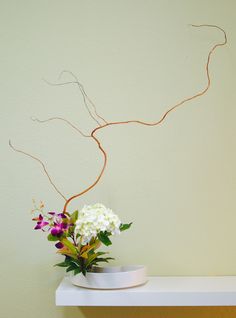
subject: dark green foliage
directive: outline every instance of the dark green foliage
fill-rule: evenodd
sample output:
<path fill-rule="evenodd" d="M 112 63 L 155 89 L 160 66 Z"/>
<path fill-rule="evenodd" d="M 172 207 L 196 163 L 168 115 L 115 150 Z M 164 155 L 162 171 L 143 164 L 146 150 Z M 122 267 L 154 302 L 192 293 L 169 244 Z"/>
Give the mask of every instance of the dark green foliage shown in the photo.
<path fill-rule="evenodd" d="M 107 232 L 101 232 L 98 234 L 98 238 L 104 245 L 108 246 L 112 244 L 112 243 L 108 236 L 111 234 Z"/>
<path fill-rule="evenodd" d="M 86 272 L 88 272 L 92 271 L 92 267 L 98 265 L 98 263 L 103 262 L 109 263 L 109 260 L 113 260 L 115 258 L 107 257 L 102 257 L 104 258 L 98 257 L 108 253 L 103 252 L 99 252 L 95 253 L 92 250 L 89 254 L 87 259 L 80 257 L 76 260 L 75 259 L 68 256 L 66 256 L 64 262 L 59 263 L 54 266 L 64 267 L 66 268 L 66 272 L 74 271 L 74 275 L 81 273 L 85 276 L 86 276 Z"/>
<path fill-rule="evenodd" d="M 132 222 L 128 224 L 121 224 L 120 226 L 120 230 L 121 232 L 126 230 L 130 228 L 132 224 Z"/>

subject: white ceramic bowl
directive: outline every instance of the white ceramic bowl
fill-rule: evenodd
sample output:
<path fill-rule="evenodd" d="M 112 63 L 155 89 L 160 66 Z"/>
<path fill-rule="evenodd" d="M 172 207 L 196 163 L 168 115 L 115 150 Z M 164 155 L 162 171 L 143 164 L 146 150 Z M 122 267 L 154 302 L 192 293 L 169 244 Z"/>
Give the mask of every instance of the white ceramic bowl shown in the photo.
<path fill-rule="evenodd" d="M 141 285 L 147 282 L 147 278 L 146 267 L 142 265 L 127 265 L 129 266 L 124 266 L 98 267 L 100 266 L 94 267 L 93 272 L 88 272 L 85 276 L 81 274 L 75 275 L 71 275 L 70 279 L 73 284 L 80 287 L 96 289 L 118 289 L 132 287 L 136 286 Z"/>

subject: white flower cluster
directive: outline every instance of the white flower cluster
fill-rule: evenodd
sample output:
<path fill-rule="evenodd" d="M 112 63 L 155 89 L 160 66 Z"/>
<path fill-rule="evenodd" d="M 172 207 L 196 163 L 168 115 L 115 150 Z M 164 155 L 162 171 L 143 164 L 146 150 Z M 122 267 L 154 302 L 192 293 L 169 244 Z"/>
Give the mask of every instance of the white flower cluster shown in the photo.
<path fill-rule="evenodd" d="M 93 205 L 85 205 L 79 212 L 77 222 L 76 220 L 75 233 L 81 234 L 81 242 L 83 245 L 88 243 L 92 237 L 96 237 L 99 232 L 104 231 L 110 232 L 113 235 L 120 233 L 120 229 L 121 222 L 116 214 L 110 209 L 105 207 L 103 204 L 98 203 Z"/>

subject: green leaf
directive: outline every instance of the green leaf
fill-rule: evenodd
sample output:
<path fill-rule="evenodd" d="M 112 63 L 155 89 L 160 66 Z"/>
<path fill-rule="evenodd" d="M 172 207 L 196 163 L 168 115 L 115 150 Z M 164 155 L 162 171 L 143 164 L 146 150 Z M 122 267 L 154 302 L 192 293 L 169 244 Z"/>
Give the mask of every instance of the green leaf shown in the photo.
<path fill-rule="evenodd" d="M 78 210 L 77 210 L 73 212 L 70 218 L 70 222 L 74 224 L 77 220 L 78 218 Z"/>
<path fill-rule="evenodd" d="M 67 264 L 69 263 L 65 261 L 65 262 L 58 263 L 53 266 L 65 267 L 68 267 L 69 264 Z"/>
<path fill-rule="evenodd" d="M 79 261 L 80 260 L 71 260 L 70 264 L 76 267 L 81 267 L 81 265 Z"/>
<path fill-rule="evenodd" d="M 54 236 L 50 233 L 47 237 L 48 241 L 59 241 L 59 238 L 56 236 Z"/>
<path fill-rule="evenodd" d="M 74 235 L 75 225 L 71 225 L 68 230 L 66 237 L 70 237 Z"/>
<path fill-rule="evenodd" d="M 86 264 L 86 268 L 90 266 L 95 259 L 97 258 L 98 254 L 99 253 L 95 253 L 90 256 L 89 257 L 87 260 Z"/>
<path fill-rule="evenodd" d="M 107 258 L 96 258 L 96 262 L 104 262 L 108 263 L 110 259 L 111 260 L 114 260 L 114 258 L 109 257 Z"/>
<path fill-rule="evenodd" d="M 111 240 L 109 239 L 106 233 L 102 232 L 101 231 L 98 235 L 98 239 L 105 245 L 108 246 L 112 244 Z"/>
<path fill-rule="evenodd" d="M 74 275 L 76 275 L 80 273 L 81 273 L 81 268 L 80 267 L 76 267 L 78 268 L 74 269 Z"/>
<path fill-rule="evenodd" d="M 69 239 L 64 238 L 60 241 L 68 248 L 69 248 L 69 249 L 73 254 L 77 254 L 77 250 L 75 246 L 74 247 L 73 243 L 68 240 Z"/>
<path fill-rule="evenodd" d="M 98 256 L 102 256 L 103 255 L 108 254 L 108 252 L 96 252 L 98 253 L 94 253 L 88 256 L 90 257 L 86 260 L 86 270 L 89 270 L 93 265 L 97 265 L 97 262 Z M 108 257 L 107 259 L 109 259 Z"/>
<path fill-rule="evenodd" d="M 74 270 L 78 267 L 73 266 L 75 265 L 70 265 L 66 270 L 66 272 L 69 272 Z"/>
<path fill-rule="evenodd" d="M 84 246 L 81 250 L 81 254 L 80 256 L 87 259 L 89 256 L 89 255 L 93 254 L 95 249 L 96 249 L 100 246 L 100 242 L 97 238 L 96 240 L 92 245 L 88 245 L 90 244 Z"/>
<path fill-rule="evenodd" d="M 69 256 L 66 255 L 65 258 L 64 262 L 59 263 L 54 265 L 55 266 L 66 267 L 70 266 L 71 262 L 75 262 L 75 260 Z"/>
<path fill-rule="evenodd" d="M 124 231 L 130 228 L 132 224 L 132 222 L 128 224 L 121 224 L 120 227 L 120 231 Z"/>
<path fill-rule="evenodd" d="M 72 261 L 70 260 L 74 260 L 69 256 L 65 256 L 65 262 L 70 263 Z"/>
<path fill-rule="evenodd" d="M 71 257 L 67 256 L 65 256 L 65 258 L 64 262 L 59 263 L 54 265 L 54 266 L 67 267 L 70 265 L 71 261 L 74 261 Z"/>
<path fill-rule="evenodd" d="M 97 252 L 97 254 L 96 252 L 97 256 L 105 255 L 106 254 L 110 254 L 107 252 Z"/>

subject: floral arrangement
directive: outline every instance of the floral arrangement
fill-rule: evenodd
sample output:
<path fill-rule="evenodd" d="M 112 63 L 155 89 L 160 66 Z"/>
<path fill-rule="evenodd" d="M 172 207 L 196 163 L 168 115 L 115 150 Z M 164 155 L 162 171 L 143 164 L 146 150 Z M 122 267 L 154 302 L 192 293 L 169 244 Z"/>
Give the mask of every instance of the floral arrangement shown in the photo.
<path fill-rule="evenodd" d="M 129 229 L 132 223 L 126 224 L 121 223 L 119 217 L 110 209 L 99 203 L 92 205 L 85 205 L 80 211 L 76 210 L 71 214 L 67 212 L 61 213 L 52 212 L 44 213 L 44 205 L 42 202 L 39 207 L 31 211 L 39 213 L 33 220 L 37 222 L 36 226 L 33 228 L 36 230 L 41 230 L 48 233 L 47 239 L 50 241 L 56 242 L 55 246 L 58 250 L 58 253 L 65 256 L 65 260 L 62 262 L 55 265 L 56 266 L 65 267 L 67 272 L 73 271 L 75 275 L 81 273 L 84 275 L 88 272 L 92 271 L 94 266 L 101 262 L 108 262 L 114 258 L 104 256 L 109 253 L 96 250 L 103 244 L 108 247 L 111 243 L 110 236 L 118 234 L 123 231 Z"/>
<path fill-rule="evenodd" d="M 191 25 L 196 28 L 209 28 L 216 29 L 222 33 L 223 39 L 212 46 L 208 53 L 205 66 L 205 73 L 207 80 L 205 86 L 192 95 L 190 95 L 177 102 L 166 110 L 159 119 L 150 122 L 138 119 L 130 119 L 119 121 L 116 120 L 112 121 L 106 119 L 99 114 L 95 105 L 88 95 L 82 84 L 72 72 L 66 70 L 62 71 L 59 77 L 59 82 L 53 83 L 46 81 L 49 84 L 54 86 L 69 85 L 76 85 L 80 92 L 83 98 L 83 104 L 90 118 L 95 126 L 86 133 L 66 118 L 62 118 L 57 116 L 42 120 L 34 117 L 30 119 L 41 124 L 53 121 L 58 121 L 67 125 L 82 137 L 92 141 L 99 150 L 103 160 L 103 164 L 99 173 L 91 184 L 86 187 L 81 191 L 68 197 L 62 193 L 51 177 L 44 162 L 40 158 L 13 145 L 9 139 L 9 146 L 15 151 L 33 159 L 41 166 L 49 182 L 57 193 L 64 201 L 64 206 L 61 213 L 51 212 L 43 213 L 43 204 L 38 208 L 33 209 L 39 214 L 32 220 L 37 221 L 36 229 L 40 229 L 44 231 L 48 231 L 48 240 L 56 242 L 55 245 L 59 253 L 65 256 L 64 262 L 55 265 L 65 267 L 67 272 L 74 271 L 74 274 L 81 273 L 85 275 L 87 271 L 92 271 L 94 265 L 96 265 L 100 262 L 107 262 L 112 258 L 103 256 L 108 253 L 97 251 L 102 243 L 107 246 L 111 244 L 110 236 L 117 234 L 129 228 L 132 223 L 124 224 L 119 220 L 118 216 L 101 204 L 97 204 L 85 206 L 80 211 L 76 211 L 72 213 L 68 212 L 71 202 L 80 197 L 95 187 L 100 181 L 107 166 L 108 156 L 98 132 L 105 130 L 109 127 L 129 125 L 139 125 L 147 127 L 151 127 L 158 126 L 163 123 L 170 114 L 187 103 L 206 94 L 210 87 L 211 81 L 209 67 L 213 53 L 217 48 L 226 45 L 227 41 L 227 36 L 225 31 L 217 25 L 201 24 L 202 25 Z M 64 75 L 70 76 L 72 80 L 62 81 Z"/>

